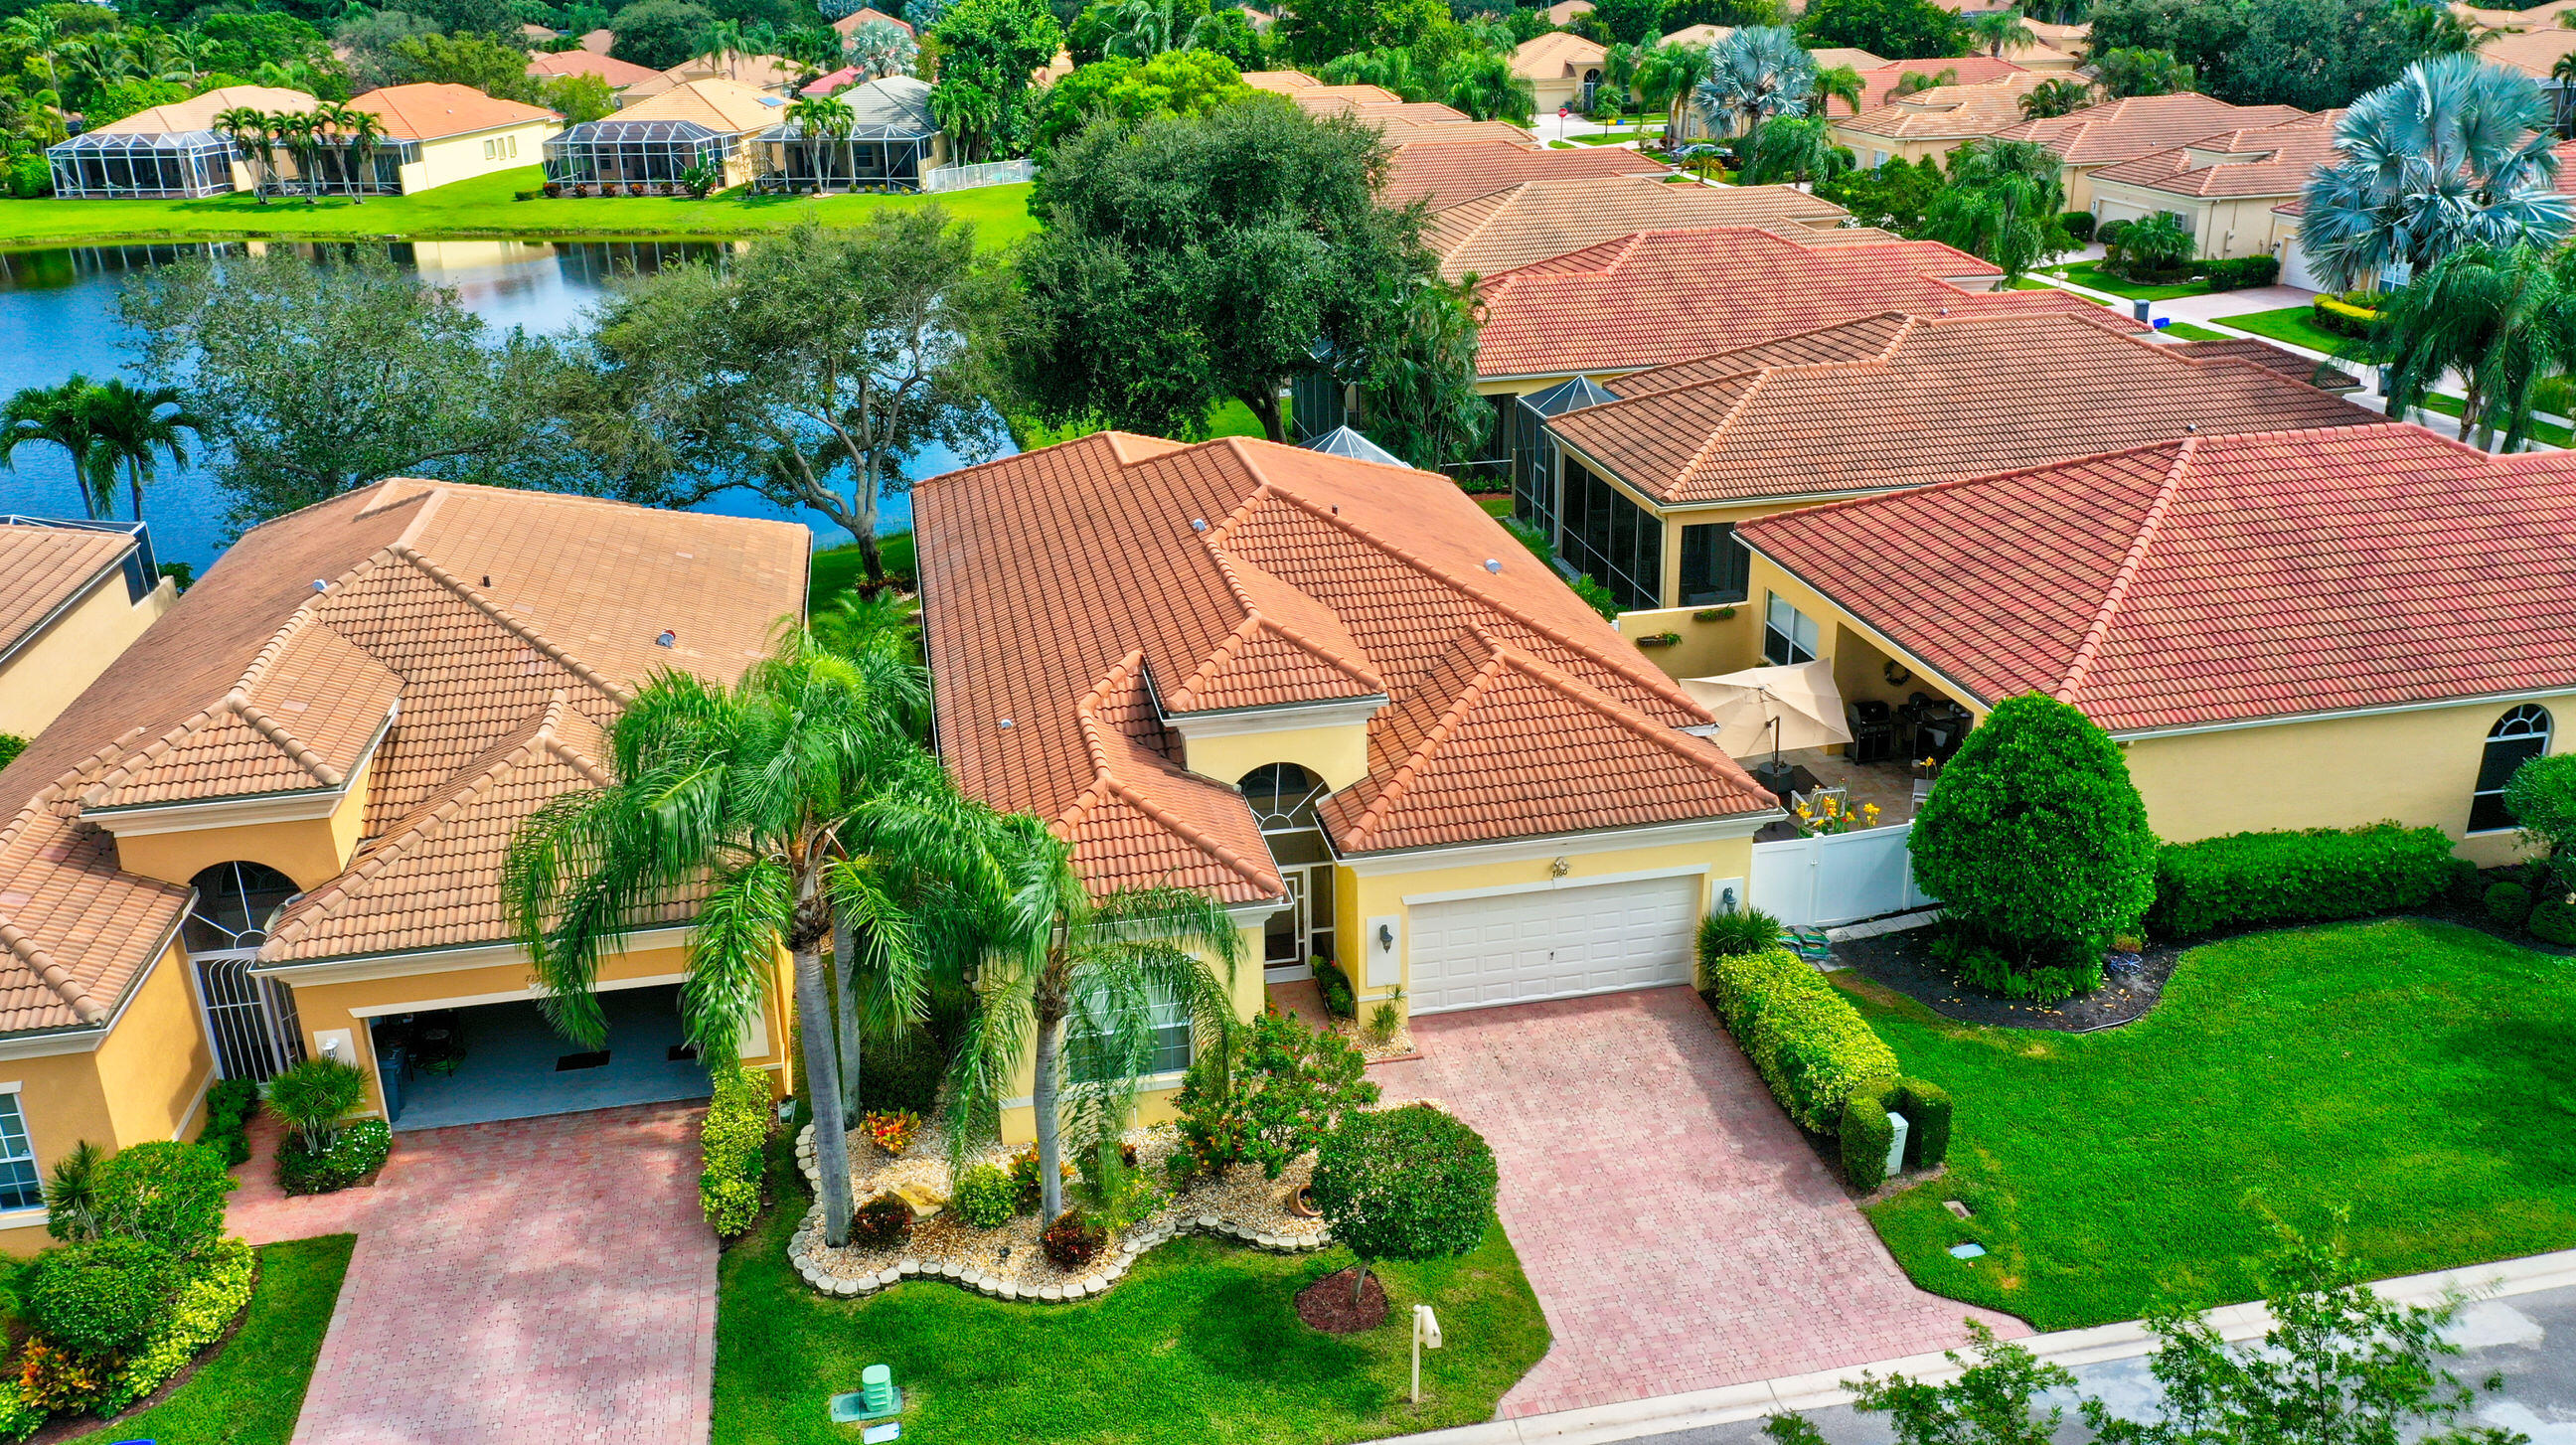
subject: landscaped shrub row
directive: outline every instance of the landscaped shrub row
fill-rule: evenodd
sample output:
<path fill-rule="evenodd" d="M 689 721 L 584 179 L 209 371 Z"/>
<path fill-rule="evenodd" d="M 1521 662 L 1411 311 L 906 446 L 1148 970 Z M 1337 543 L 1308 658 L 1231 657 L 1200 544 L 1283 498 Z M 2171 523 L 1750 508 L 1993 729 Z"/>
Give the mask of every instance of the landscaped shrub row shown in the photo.
<path fill-rule="evenodd" d="M 2312 301 L 2313 320 L 2323 329 L 2346 337 L 2367 338 L 2378 321 L 2378 312 L 2328 294 L 2319 294 Z"/>
<path fill-rule="evenodd" d="M 2096 217 L 2088 211 L 2069 211 L 2060 218 L 2069 237 L 2080 243 L 2088 243 L 2095 237 Z"/>
<path fill-rule="evenodd" d="M 206 1117 L 197 1142 L 221 1152 L 228 1166 L 246 1163 L 252 1155 L 246 1128 L 260 1105 L 257 1084 L 247 1079 L 222 1080 L 209 1089 L 205 1104 Z"/>
<path fill-rule="evenodd" d="M 1845 1100 L 1863 1084 L 1899 1075 L 1898 1060 L 1845 998 L 1812 967 L 1784 948 L 1702 959 L 1702 983 L 1712 1005 L 1793 1120 L 1802 1128 L 1819 1134 L 1839 1127 Z"/>
<path fill-rule="evenodd" d="M 2202 263 L 2203 274 L 2210 290 L 2216 292 L 2264 287 L 2275 284 L 2278 280 L 2280 265 L 2277 257 L 2266 255 L 2226 260 L 2213 260 Z"/>
<path fill-rule="evenodd" d="M 701 1132 L 702 1164 L 700 1187 L 702 1207 L 711 1226 L 722 1237 L 730 1238 L 746 1232 L 757 1220 L 763 1204 L 764 1152 L 776 1117 L 765 1072 L 749 1068 L 714 1071 L 711 1078 L 713 1092 Z"/>
<path fill-rule="evenodd" d="M 1918 1079 L 1897 1078 L 1871 1081 L 1853 1090 L 1846 1100 L 1840 1128 L 1841 1155 L 1847 1179 L 1857 1188 L 1871 1191 L 1884 1182 L 1894 1126 L 1888 1115 L 1901 1115 L 1909 1126 L 1902 1166 L 1909 1170 L 1936 1167 L 1946 1159 L 1954 1106 L 1945 1089 Z"/>
<path fill-rule="evenodd" d="M 2452 842 L 2441 830 L 2382 824 L 2353 829 L 2241 833 L 2158 848 L 2155 901 L 2147 923 L 2164 937 L 2185 938 L 2229 928 L 2362 917 L 2421 907 L 2443 892 L 2453 879 Z"/>

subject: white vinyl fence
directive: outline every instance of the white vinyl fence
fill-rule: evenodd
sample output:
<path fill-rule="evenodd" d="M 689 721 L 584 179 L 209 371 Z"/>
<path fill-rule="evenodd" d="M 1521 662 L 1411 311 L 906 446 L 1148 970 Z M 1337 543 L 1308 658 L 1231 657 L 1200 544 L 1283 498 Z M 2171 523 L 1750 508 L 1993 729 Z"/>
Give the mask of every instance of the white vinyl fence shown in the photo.
<path fill-rule="evenodd" d="M 1911 824 L 1753 844 L 1749 890 L 1750 904 L 1790 927 L 1827 927 L 1931 906 L 1935 901 L 1924 894 L 1913 878 L 1907 846 Z"/>
<path fill-rule="evenodd" d="M 932 169 L 924 178 L 923 191 L 933 193 L 1027 182 L 1034 178 L 1034 161 L 1027 158 Z"/>

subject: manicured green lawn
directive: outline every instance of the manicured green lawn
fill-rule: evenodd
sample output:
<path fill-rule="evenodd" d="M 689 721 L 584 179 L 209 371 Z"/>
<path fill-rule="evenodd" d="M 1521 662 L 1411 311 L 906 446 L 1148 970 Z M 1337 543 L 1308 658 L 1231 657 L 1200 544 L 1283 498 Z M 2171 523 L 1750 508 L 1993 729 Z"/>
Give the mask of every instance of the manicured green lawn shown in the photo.
<path fill-rule="evenodd" d="M 1661 137 L 1665 128 L 1658 124 L 1645 127 L 1641 130 L 1634 126 L 1622 126 L 1613 131 L 1598 134 L 1571 136 L 1567 138 L 1574 143 L 1593 146 L 1614 145 L 1650 138 Z"/>
<path fill-rule="evenodd" d="M 886 1362 L 906 1396 L 904 1436 L 949 1445 L 1189 1445 L 1355 1441 L 1488 1419 L 1502 1394 L 1546 1352 L 1549 1336 L 1539 1307 L 1499 1225 L 1476 1253 L 1452 1261 L 1381 1269 L 1393 1307 L 1385 1324 L 1365 1335 L 1335 1338 L 1308 1329 L 1294 1315 L 1292 1293 L 1311 1278 L 1349 1262 L 1348 1255 L 1272 1256 L 1190 1237 L 1156 1249 L 1104 1299 L 1059 1307 L 1004 1304 L 945 1285 L 911 1281 L 861 1303 L 820 1298 L 789 1270 L 783 1254 L 805 1198 L 799 1193 L 721 1259 L 712 1438 L 728 1445 L 850 1441 L 857 1431 L 826 1422 L 827 1396 L 855 1389 L 867 1364 Z M 1432 1302 L 1443 1324 L 1447 1348 L 1424 1354 L 1422 1406 L 1407 1402 L 1410 1304 Z"/>
<path fill-rule="evenodd" d="M 860 550 L 854 543 L 816 551 L 811 558 L 809 578 L 809 612 L 819 612 L 841 593 L 855 585 L 863 574 L 864 559 Z M 881 562 L 889 573 L 911 575 L 915 570 L 915 534 L 907 530 L 878 538 Z"/>
<path fill-rule="evenodd" d="M 102 1440 L 157 1440 L 174 1445 L 284 1445 L 291 1439 L 356 1238 L 343 1234 L 269 1245 L 259 1249 L 260 1273 L 242 1325 L 218 1353 L 161 1403 L 80 1438 Z"/>
<path fill-rule="evenodd" d="M 1230 398 L 1219 403 L 1209 414 L 1208 439 L 1231 436 L 1262 437 L 1266 434 L 1259 421 L 1242 401 Z M 1034 450 L 1081 437 L 1102 429 L 1097 423 L 1074 423 L 1061 428 L 1051 428 L 1030 420 L 1017 420 L 1010 425 L 1022 451 Z M 1293 414 L 1288 403 L 1283 400 L 1280 411 L 1283 425 L 1291 421 Z"/>
<path fill-rule="evenodd" d="M 2274 1219 L 2317 1238 L 2333 1232 L 2332 1210 L 2350 1210 L 2347 1244 L 2375 1278 L 2576 1247 L 2576 965 L 2447 924 L 2392 919 L 2249 936 L 2202 947 L 2186 956 L 2154 1012 L 2126 1027 L 2084 1035 L 1960 1026 L 1863 980 L 1845 983 L 1909 1073 L 1947 1086 L 1958 1102 L 1950 1173 L 1869 1210 L 1895 1257 L 1925 1289 L 2016 1313 L 2047 1331 L 2138 1317 L 2164 1293 L 2185 1303 L 2233 1302 L 2258 1295 L 2253 1269 L 2276 1245 Z M 1945 1251 L 1965 1239 L 1985 1245 L 1988 1256 L 1963 1263 Z M 1962 1223 L 1942 1207 L 1961 1199 L 1975 1214 Z"/>
<path fill-rule="evenodd" d="M 2576 435 L 2567 427 L 2535 419 L 2531 427 L 2531 435 L 2538 440 L 2563 449 L 2576 444 Z M 2462 415 L 2465 399 L 2437 393 L 2427 398 L 2426 404 L 2429 409 L 2457 419 Z"/>
<path fill-rule="evenodd" d="M 2326 330 L 2315 323 L 2311 309 L 2303 306 L 2214 318 L 2219 324 L 2269 338 L 2288 342 L 2332 355 L 2340 355 L 2355 343 L 2351 340 Z"/>
<path fill-rule="evenodd" d="M 2007 289 L 2027 291 L 2044 290 L 2062 290 L 2066 288 L 2051 286 L 2048 282 L 2026 276 L 2010 282 Z M 2096 297 L 2074 292 L 2065 293 L 2101 306 L 2110 307 L 2116 303 Z"/>
<path fill-rule="evenodd" d="M 1026 209 L 1028 185 L 985 187 L 936 196 L 858 195 L 815 197 L 752 195 L 743 187 L 701 200 L 680 197 L 515 199 L 515 193 L 542 185 L 542 168 L 530 166 L 461 181 L 416 195 L 367 200 L 329 199 L 315 206 L 280 200 L 264 206 L 244 194 L 193 200 L 0 200 L 0 245 L 121 240 L 382 237 L 401 238 L 636 236 L 674 238 L 738 236 L 785 229 L 811 213 L 829 223 L 858 224 L 872 211 L 939 203 L 958 219 L 975 221 L 986 246 L 1004 246 L 1036 229 Z"/>
<path fill-rule="evenodd" d="M 2199 341 L 2226 340 L 2232 339 L 2227 334 L 2185 322 L 2174 321 L 2168 323 L 2163 329 L 2169 334 L 2186 340 Z"/>
<path fill-rule="evenodd" d="M 2095 262 L 2077 262 L 2059 266 L 2053 265 L 2040 268 L 2039 274 L 2063 279 L 2073 284 L 2132 299 L 2161 300 L 2206 294 L 2208 289 L 2205 283 L 2193 282 L 2160 285 L 2135 283 L 2105 271 Z"/>

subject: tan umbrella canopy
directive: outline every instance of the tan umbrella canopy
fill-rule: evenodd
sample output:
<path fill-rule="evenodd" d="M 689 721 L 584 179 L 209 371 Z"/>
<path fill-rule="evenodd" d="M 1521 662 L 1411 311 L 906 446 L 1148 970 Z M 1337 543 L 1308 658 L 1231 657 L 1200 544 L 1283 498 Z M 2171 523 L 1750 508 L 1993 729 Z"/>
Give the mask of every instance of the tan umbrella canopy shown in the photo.
<path fill-rule="evenodd" d="M 1721 727 L 1716 741 L 1732 757 L 1852 742 L 1829 662 L 1821 660 L 1790 666 L 1763 666 L 1714 677 L 1681 679 L 1682 686 L 1713 713 Z"/>

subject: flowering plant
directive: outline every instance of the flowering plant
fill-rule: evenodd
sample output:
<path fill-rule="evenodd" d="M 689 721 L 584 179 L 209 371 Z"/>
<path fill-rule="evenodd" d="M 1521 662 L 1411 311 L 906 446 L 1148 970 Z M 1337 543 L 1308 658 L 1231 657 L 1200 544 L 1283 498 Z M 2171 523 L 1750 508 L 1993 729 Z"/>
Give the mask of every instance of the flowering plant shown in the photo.
<path fill-rule="evenodd" d="M 1831 835 L 1845 833 L 1856 827 L 1872 827 L 1877 823 L 1881 810 L 1877 804 L 1864 804 L 1857 808 L 1829 795 L 1799 806 L 1795 811 L 1801 827 L 1810 835 Z"/>
<path fill-rule="evenodd" d="M 891 1155 L 900 1156 L 907 1150 L 920 1130 L 923 1120 L 917 1112 L 900 1110 L 881 1112 L 869 1112 L 864 1115 L 861 1129 L 870 1139 Z"/>

